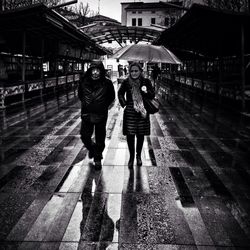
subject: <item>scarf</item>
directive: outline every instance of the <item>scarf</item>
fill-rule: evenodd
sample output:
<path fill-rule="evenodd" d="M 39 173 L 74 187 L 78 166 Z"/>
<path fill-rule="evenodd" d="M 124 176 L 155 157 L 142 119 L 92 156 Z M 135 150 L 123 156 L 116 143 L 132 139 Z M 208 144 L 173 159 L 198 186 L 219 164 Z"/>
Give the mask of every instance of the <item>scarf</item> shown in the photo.
<path fill-rule="evenodd" d="M 140 113 L 141 114 L 143 118 L 145 118 L 147 114 L 146 110 L 143 104 L 143 101 L 142 96 L 140 90 L 140 79 L 135 79 L 135 80 L 130 77 L 129 78 L 129 83 L 132 88 L 132 92 L 133 106 L 136 112 Z"/>

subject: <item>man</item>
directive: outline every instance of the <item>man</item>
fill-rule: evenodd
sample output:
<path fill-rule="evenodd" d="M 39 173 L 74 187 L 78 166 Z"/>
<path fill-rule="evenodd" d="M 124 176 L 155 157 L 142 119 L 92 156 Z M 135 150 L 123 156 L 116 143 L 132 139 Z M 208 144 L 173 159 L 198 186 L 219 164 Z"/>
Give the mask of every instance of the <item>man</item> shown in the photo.
<path fill-rule="evenodd" d="M 159 65 L 155 65 L 152 71 L 152 77 L 155 84 L 155 80 L 156 81 L 158 76 L 160 73 L 161 72 L 159 67 L 157 66 Z"/>
<path fill-rule="evenodd" d="M 82 141 L 85 145 L 89 152 L 89 158 L 94 158 L 95 165 L 95 169 L 99 171 L 102 167 L 101 162 L 102 157 L 102 153 L 105 147 L 106 127 L 109 106 L 112 104 L 115 98 L 115 93 L 113 83 L 109 79 L 105 77 L 105 69 L 102 62 L 98 61 L 94 61 L 86 72 L 82 80 L 80 81 L 78 91 L 78 95 L 82 105 L 81 114 L 82 121 L 81 128 L 80 132 Z M 94 131 L 95 131 L 95 143 L 91 138 Z"/>

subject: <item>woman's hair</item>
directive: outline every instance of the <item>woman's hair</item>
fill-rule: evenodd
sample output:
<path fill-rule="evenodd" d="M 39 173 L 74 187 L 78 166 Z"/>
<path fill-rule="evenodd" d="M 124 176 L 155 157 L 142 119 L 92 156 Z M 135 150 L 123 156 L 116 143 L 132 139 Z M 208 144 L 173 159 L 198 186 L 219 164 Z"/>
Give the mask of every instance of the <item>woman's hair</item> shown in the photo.
<path fill-rule="evenodd" d="M 141 64 L 138 62 L 132 62 L 129 66 L 129 73 L 130 71 L 133 66 L 137 66 L 142 73 L 143 70 Z"/>

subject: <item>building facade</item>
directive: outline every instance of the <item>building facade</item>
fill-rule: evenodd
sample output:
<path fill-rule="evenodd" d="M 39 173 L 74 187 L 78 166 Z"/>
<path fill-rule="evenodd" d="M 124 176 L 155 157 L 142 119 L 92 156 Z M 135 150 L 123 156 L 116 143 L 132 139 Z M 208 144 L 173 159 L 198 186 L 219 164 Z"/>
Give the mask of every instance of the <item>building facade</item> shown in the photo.
<path fill-rule="evenodd" d="M 169 27 L 173 25 L 176 21 L 182 15 L 183 11 L 181 8 L 176 8 L 169 5 L 161 1 L 159 2 L 146 3 L 142 2 L 125 2 L 121 3 L 122 7 L 122 15 L 121 19 L 122 25 L 127 26 L 134 26 L 152 28 L 159 26 L 165 27 Z M 171 3 L 181 7 L 184 3 L 181 1 L 172 1 Z"/>
<path fill-rule="evenodd" d="M 135 26 L 151 28 L 155 28 L 159 27 L 168 28 L 172 26 L 184 13 L 184 9 L 181 7 L 185 7 L 189 8 L 193 3 L 203 3 L 203 0 L 185 0 L 183 1 L 177 0 L 173 1 L 146 2 L 148 3 L 141 2 L 125 2 L 121 3 L 121 11 L 122 9 L 121 17 L 121 21 L 122 25 L 127 26 Z"/>

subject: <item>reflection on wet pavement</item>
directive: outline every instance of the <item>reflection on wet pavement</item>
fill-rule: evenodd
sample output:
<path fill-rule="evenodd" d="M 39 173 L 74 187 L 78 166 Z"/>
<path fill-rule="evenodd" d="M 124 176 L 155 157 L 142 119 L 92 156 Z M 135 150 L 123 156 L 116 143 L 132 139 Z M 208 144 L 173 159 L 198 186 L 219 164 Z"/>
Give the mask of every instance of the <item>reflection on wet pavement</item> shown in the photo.
<path fill-rule="evenodd" d="M 206 118 L 189 112 L 180 104 L 163 103 L 160 112 L 151 116 L 152 130 L 151 135 L 146 138 L 142 154 L 143 166 L 128 170 L 127 165 L 129 156 L 125 138 L 122 134 L 122 108 L 117 104 L 110 110 L 107 128 L 106 148 L 103 155 L 103 167 L 101 171 L 95 171 L 92 160 L 88 158 L 87 150 L 81 142 L 79 134 L 80 124 L 80 103 L 73 93 L 67 97 L 63 96 L 25 107 L 20 112 L 3 111 L 1 115 L 0 176 L 0 249 L 73 249 L 77 250 L 112 249 L 134 250 L 139 249 L 163 250 L 168 249 L 250 249 L 250 200 L 249 139 L 241 137 L 233 128 L 218 122 L 207 122 Z"/>

